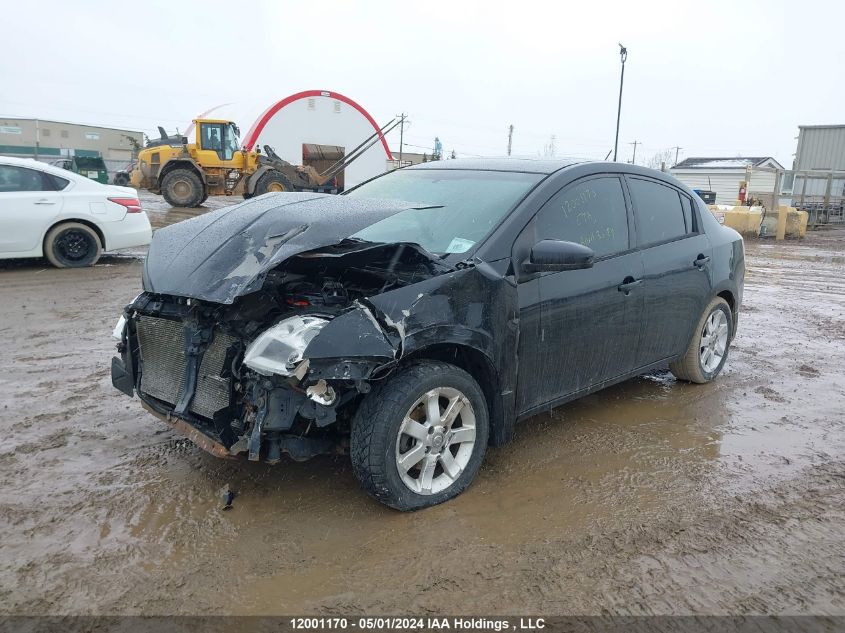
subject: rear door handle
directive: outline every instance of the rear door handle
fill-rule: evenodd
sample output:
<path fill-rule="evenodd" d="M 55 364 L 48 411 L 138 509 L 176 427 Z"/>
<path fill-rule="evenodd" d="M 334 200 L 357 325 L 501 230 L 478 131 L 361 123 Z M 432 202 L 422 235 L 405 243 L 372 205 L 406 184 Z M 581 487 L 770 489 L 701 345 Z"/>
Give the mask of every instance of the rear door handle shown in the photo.
<path fill-rule="evenodd" d="M 705 256 L 701 255 L 693 262 L 695 266 L 699 268 L 699 269 L 703 269 L 710 260 L 711 259 L 709 256 Z"/>
<path fill-rule="evenodd" d="M 36 200 L 34 204 L 45 205 L 51 205 L 56 203 L 57 202 L 51 200 L 45 199 Z"/>
<path fill-rule="evenodd" d="M 630 293 L 633 289 L 642 284 L 642 279 L 636 280 L 632 278 L 628 277 L 623 283 L 618 286 L 618 291 L 626 294 Z"/>

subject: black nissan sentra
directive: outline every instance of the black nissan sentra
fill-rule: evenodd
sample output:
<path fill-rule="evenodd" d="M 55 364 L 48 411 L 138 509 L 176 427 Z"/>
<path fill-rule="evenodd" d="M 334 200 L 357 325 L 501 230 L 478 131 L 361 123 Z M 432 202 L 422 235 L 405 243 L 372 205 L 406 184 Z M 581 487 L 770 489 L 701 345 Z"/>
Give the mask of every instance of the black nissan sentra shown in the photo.
<path fill-rule="evenodd" d="M 130 396 L 137 393 L 144 407 L 216 456 L 278 462 L 284 452 L 297 461 L 324 453 L 349 453 L 356 477 L 371 496 L 396 509 L 411 510 L 438 504 L 461 493 L 475 478 L 487 448 L 508 443 L 518 420 L 667 364 L 677 378 L 701 384 L 713 380 L 724 366 L 736 329 L 744 276 L 744 246 L 738 233 L 719 224 L 696 194 L 666 174 L 620 163 L 507 160 L 439 160 L 372 179 L 340 196 L 305 193 L 271 193 L 156 231 L 143 271 L 143 292 L 126 307 L 115 331 L 120 355 L 112 363 L 113 386 Z"/>

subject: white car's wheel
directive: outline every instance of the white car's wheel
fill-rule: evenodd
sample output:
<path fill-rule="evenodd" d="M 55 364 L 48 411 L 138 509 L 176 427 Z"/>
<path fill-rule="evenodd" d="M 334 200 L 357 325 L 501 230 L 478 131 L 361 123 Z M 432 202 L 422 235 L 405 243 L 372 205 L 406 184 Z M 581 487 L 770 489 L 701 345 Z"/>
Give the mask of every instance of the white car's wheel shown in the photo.
<path fill-rule="evenodd" d="M 44 254 L 50 263 L 59 268 L 92 266 L 98 261 L 102 252 L 102 245 L 96 232 L 87 225 L 76 222 L 65 222 L 54 227 L 50 230 L 45 238 L 44 247 Z"/>

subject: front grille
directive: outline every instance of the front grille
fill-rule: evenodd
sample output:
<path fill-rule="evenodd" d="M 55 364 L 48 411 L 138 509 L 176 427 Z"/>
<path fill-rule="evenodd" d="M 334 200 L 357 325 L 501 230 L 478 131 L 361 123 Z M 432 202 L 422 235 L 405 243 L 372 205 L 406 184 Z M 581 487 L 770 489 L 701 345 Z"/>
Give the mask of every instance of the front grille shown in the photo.
<path fill-rule="evenodd" d="M 183 324 L 178 321 L 139 315 L 136 321 L 136 326 L 141 362 L 140 392 L 175 406 L 181 397 L 185 365 L 185 336 Z M 205 351 L 200 365 L 196 391 L 189 408 L 192 413 L 212 419 L 215 413 L 229 405 L 230 388 L 229 379 L 221 377 L 227 350 L 237 339 L 215 328 L 212 342 Z"/>

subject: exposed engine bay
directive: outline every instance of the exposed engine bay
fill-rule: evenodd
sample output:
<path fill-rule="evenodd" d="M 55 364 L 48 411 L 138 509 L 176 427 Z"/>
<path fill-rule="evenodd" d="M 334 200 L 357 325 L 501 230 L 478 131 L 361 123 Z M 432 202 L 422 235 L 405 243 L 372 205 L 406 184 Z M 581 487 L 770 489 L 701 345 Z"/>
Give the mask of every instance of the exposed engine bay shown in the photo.
<path fill-rule="evenodd" d="M 219 456 L 246 454 L 251 459 L 276 463 L 283 452 L 296 459 L 306 459 L 314 455 L 345 450 L 352 408 L 348 406 L 371 389 L 368 380 L 387 374 L 401 352 L 402 333 L 371 309 L 367 298 L 411 285 L 452 270 L 414 244 L 376 244 L 346 239 L 336 245 L 302 253 L 268 271 L 259 290 L 236 298 L 230 305 L 154 292 L 141 293 L 124 311 L 125 327 L 117 332 L 121 357 L 113 359 L 113 384 L 130 396 L 135 391 L 149 411 L 178 425 L 200 445 Z M 343 363 L 303 357 L 311 341 L 327 324 L 345 314 L 348 322 L 341 336 L 360 337 L 373 352 Z"/>

